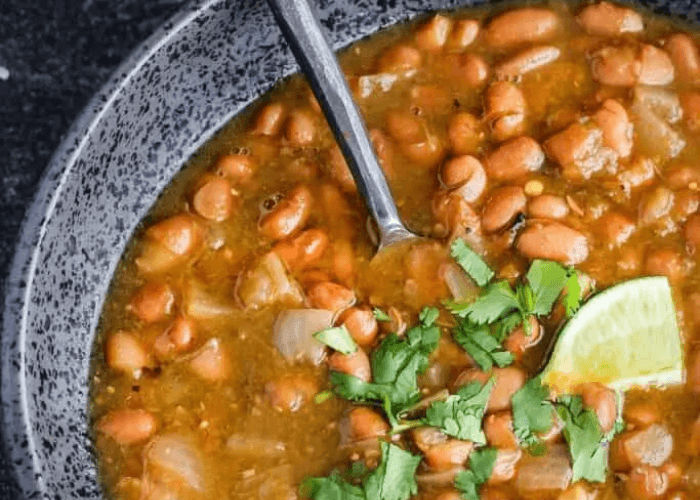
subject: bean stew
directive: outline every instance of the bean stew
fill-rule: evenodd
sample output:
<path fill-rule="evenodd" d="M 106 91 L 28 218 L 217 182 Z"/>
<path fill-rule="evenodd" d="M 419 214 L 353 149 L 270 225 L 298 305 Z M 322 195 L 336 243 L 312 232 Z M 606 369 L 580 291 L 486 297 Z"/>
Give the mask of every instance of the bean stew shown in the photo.
<path fill-rule="evenodd" d="M 423 238 L 389 261 L 375 262 L 376 234 L 342 155 L 304 79 L 290 77 L 223 130 L 193 158 L 144 221 L 123 259 L 106 301 L 92 364 L 92 435 L 107 496 L 120 500 L 399 500 L 616 499 L 647 500 L 700 498 L 700 297 L 700 47 L 697 36 L 659 18 L 604 1 L 579 5 L 549 3 L 498 11 L 470 10 L 436 14 L 381 32 L 346 49 L 340 58 L 403 218 Z M 673 327 L 681 334 L 685 370 L 674 384 L 639 384 L 625 391 L 613 390 L 613 374 L 577 375 L 583 381 L 565 389 L 545 383 L 540 375 L 558 341 L 600 292 L 644 276 L 661 276 L 672 292 L 671 332 L 657 330 L 657 343 L 672 342 Z M 659 353 L 610 338 L 608 350 L 623 349 L 642 364 Z M 644 312 L 622 318 L 633 329 L 644 328 Z M 604 303 L 596 316 L 615 315 Z"/>

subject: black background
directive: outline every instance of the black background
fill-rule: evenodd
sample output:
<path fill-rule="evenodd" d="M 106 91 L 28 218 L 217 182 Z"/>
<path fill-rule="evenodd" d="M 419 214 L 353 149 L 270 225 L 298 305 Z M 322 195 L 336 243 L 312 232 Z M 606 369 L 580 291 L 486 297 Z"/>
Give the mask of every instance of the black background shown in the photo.
<path fill-rule="evenodd" d="M 11 72 L 7 81 L 0 80 L 0 299 L 0 325 L 4 299 L 2 295 L 15 243 L 24 212 L 34 195 L 36 187 L 51 156 L 75 118 L 120 62 L 142 41 L 184 4 L 186 0 L 0 0 L 0 64 Z M 9 465 L 0 446 L 0 500 L 20 500 Z"/>

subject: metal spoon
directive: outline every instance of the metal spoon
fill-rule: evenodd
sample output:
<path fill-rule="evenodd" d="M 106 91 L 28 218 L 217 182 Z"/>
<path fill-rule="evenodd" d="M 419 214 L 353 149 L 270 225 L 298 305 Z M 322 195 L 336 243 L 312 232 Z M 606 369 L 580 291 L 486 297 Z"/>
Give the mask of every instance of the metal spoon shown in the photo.
<path fill-rule="evenodd" d="M 391 246 L 414 239 L 419 237 L 406 228 L 399 215 L 383 171 L 379 164 L 358 108 L 354 101 L 345 77 L 316 17 L 307 0 L 268 0 L 277 21 L 312 89 L 328 121 L 357 185 L 359 191 L 377 224 L 379 231 L 379 253 Z"/>

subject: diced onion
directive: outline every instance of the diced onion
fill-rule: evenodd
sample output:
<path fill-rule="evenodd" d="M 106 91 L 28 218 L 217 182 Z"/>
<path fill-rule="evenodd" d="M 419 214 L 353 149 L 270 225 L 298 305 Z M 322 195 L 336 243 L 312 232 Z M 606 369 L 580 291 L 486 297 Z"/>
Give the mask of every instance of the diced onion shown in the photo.
<path fill-rule="evenodd" d="M 478 287 L 460 266 L 455 263 L 448 263 L 442 265 L 439 272 L 441 277 L 445 283 L 453 297 L 457 301 L 469 301 L 474 300 L 478 297 L 479 291 Z"/>
<path fill-rule="evenodd" d="M 211 295 L 204 287 L 202 283 L 193 280 L 189 282 L 184 294 L 184 305 L 187 315 L 192 318 L 199 319 L 208 319 L 220 316 L 229 315 L 235 311 L 235 307 L 232 299 L 231 303 L 227 303 Z"/>
<path fill-rule="evenodd" d="M 515 485 L 519 493 L 524 496 L 535 492 L 561 490 L 566 489 L 570 484 L 573 474 L 568 453 L 564 446 L 553 446 L 544 456 L 529 456 L 521 461 Z"/>
<path fill-rule="evenodd" d="M 333 318 L 333 313 L 327 310 L 317 309 L 293 309 L 280 312 L 273 327 L 273 340 L 280 353 L 290 362 L 301 360 L 305 360 L 317 365 L 324 359 L 326 349 L 324 345 L 313 337 L 313 334 L 331 326 Z"/>
<path fill-rule="evenodd" d="M 283 442 L 256 436 L 252 436 L 241 434 L 233 434 L 227 441 L 227 448 L 236 455 L 252 457 L 271 457 L 283 455 L 287 450 Z"/>
<path fill-rule="evenodd" d="M 166 473 L 183 482 L 192 489 L 199 492 L 203 492 L 205 488 L 204 475 L 204 466 L 199 453 L 189 441 L 178 435 L 171 434 L 157 437 L 152 441 L 148 448 L 146 458 L 147 465 L 151 470 L 151 476 L 158 474 Z"/>
<path fill-rule="evenodd" d="M 247 307 L 255 309 L 282 301 L 300 305 L 303 301 L 303 296 L 297 283 L 289 275 L 282 261 L 275 252 L 269 252 L 260 259 L 252 269 L 239 278 L 236 292 L 242 303 Z"/>
<path fill-rule="evenodd" d="M 635 126 L 635 130 L 639 138 L 637 142 L 645 151 L 648 154 L 659 157 L 664 160 L 668 160 L 675 157 L 682 151 L 687 142 L 665 121 L 657 115 L 648 107 L 640 102 L 635 102 L 632 107 L 633 119 Z"/>

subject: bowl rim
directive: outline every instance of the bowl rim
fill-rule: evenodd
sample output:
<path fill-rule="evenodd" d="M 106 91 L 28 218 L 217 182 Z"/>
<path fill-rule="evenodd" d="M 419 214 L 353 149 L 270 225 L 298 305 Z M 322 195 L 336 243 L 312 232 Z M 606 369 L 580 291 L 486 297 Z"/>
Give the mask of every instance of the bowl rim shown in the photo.
<path fill-rule="evenodd" d="M 69 176 L 88 142 L 91 133 L 124 88 L 154 54 L 194 21 L 215 6 L 227 0 L 191 0 L 156 28 L 151 35 L 134 47 L 77 115 L 40 176 L 34 196 L 24 213 L 8 270 L 4 293 L 4 308 L 0 346 L 0 389 L 4 444 L 21 491 L 28 498 L 47 498 L 49 493 L 41 476 L 42 460 L 38 457 L 28 409 L 26 377 L 24 366 L 29 298 L 37 266 L 42 241 L 54 210 Z M 28 455 L 31 462 L 32 475 L 20 467 L 20 463 L 26 461 Z"/>

